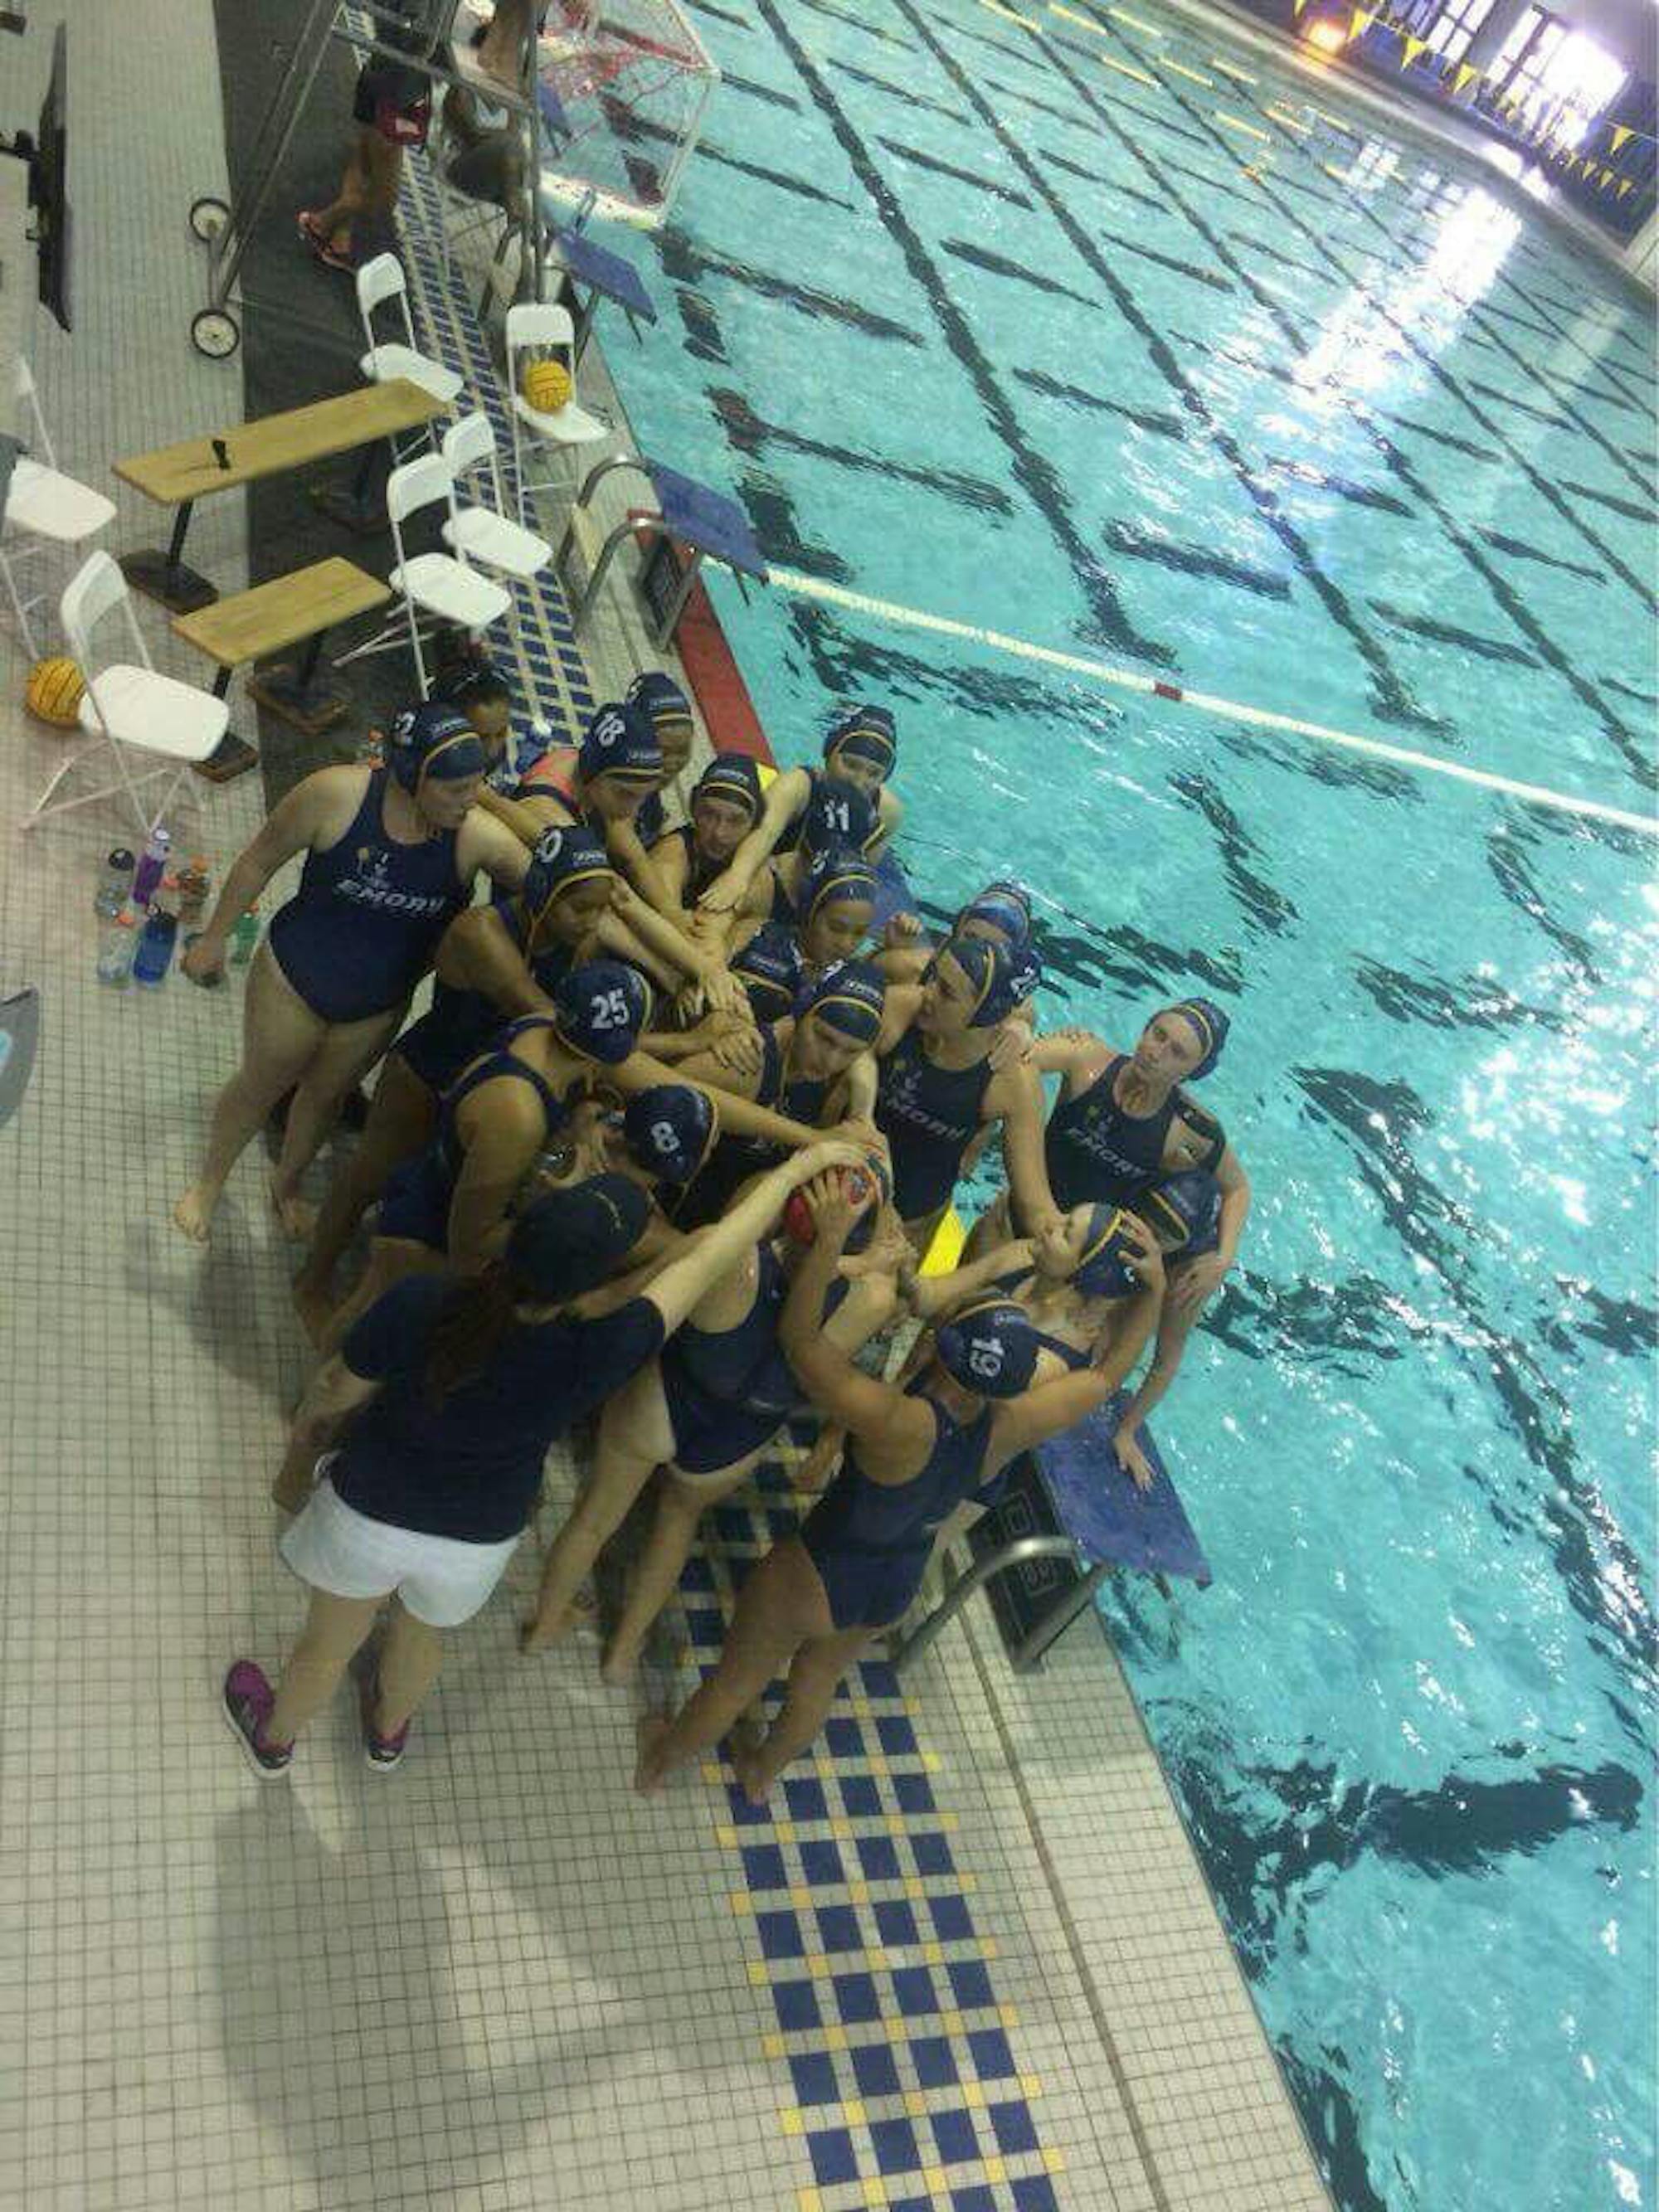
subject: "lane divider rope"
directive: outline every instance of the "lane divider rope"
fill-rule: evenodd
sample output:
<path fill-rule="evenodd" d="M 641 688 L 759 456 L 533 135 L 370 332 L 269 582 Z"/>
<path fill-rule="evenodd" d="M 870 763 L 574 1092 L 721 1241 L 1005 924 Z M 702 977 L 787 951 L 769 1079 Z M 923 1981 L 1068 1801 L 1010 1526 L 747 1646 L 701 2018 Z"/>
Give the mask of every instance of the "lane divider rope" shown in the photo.
<path fill-rule="evenodd" d="M 1421 771 L 1589 820 L 1603 822 L 1649 836 L 1659 836 L 1659 817 L 1535 784 L 1412 748 L 1212 695 L 984 627 L 882 599 L 787 568 L 773 567 L 769 570 L 772 585 L 796 596 L 816 599 L 900 626 L 969 642 L 1117 689 L 1158 697 L 1249 726 L 1281 732 L 1407 769 Z"/>

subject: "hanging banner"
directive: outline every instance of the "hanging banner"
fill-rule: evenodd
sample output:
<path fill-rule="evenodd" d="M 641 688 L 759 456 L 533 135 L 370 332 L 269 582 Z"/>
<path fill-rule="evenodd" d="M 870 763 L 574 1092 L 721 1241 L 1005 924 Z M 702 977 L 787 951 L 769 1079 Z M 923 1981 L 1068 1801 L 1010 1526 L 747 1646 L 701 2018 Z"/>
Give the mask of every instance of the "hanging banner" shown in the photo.
<path fill-rule="evenodd" d="M 1357 41 L 1371 25 L 1375 19 L 1376 11 L 1356 7 L 1352 11 L 1349 30 L 1349 41 Z"/>
<path fill-rule="evenodd" d="M 1612 132 L 1609 151 L 1615 156 L 1632 135 L 1632 126 L 1615 126 Z"/>
<path fill-rule="evenodd" d="M 1401 66 L 1402 70 L 1409 67 L 1420 53 L 1426 50 L 1428 42 L 1425 39 L 1407 35 L 1403 39 Z"/>
<path fill-rule="evenodd" d="M 1453 97 L 1459 95 L 1471 81 L 1480 74 L 1477 66 L 1465 62 L 1457 66 L 1453 85 Z"/>

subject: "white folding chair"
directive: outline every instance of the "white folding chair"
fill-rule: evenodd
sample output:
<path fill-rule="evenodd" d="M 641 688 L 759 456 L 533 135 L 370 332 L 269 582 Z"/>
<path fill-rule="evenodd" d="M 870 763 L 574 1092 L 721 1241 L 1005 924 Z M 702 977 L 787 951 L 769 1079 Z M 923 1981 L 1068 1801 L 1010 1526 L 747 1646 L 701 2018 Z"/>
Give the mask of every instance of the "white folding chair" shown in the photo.
<path fill-rule="evenodd" d="M 526 441 L 574 455 L 580 448 L 610 438 L 610 424 L 577 404 L 575 395 L 574 327 L 568 309 L 554 303 L 525 302 L 507 307 L 505 321 L 505 345 L 520 521 L 525 524 L 532 492 L 561 487 L 574 493 L 580 465 L 574 460 L 569 477 L 551 471 L 532 478 L 525 458 Z M 572 379 L 572 398 L 556 412 L 537 410 L 524 398 L 521 387 L 524 362 L 530 356 L 549 353 L 562 356 Z"/>
<path fill-rule="evenodd" d="M 524 581 L 550 562 L 552 550 L 549 541 L 505 516 L 503 492 L 494 434 L 486 415 L 476 411 L 463 417 L 444 434 L 441 449 L 457 496 L 450 520 L 442 526 L 442 537 L 451 547 L 489 568 Z M 486 499 L 477 504 L 459 503 L 465 480 L 476 470 Z"/>
<path fill-rule="evenodd" d="M 403 267 L 396 256 L 387 252 L 370 258 L 356 274 L 356 297 L 367 349 L 359 362 L 361 374 L 373 384 L 407 378 L 447 406 L 453 405 L 463 391 L 465 379 L 416 349 Z M 376 337 L 374 317 L 382 308 L 392 308 L 403 335 L 400 338 L 384 342 Z M 436 435 L 428 425 L 428 434 L 435 449 Z"/>
<path fill-rule="evenodd" d="M 79 712 L 80 727 L 93 742 L 75 750 L 60 765 L 21 827 L 29 830 L 48 817 L 124 793 L 143 836 L 164 816 L 189 767 L 209 757 L 223 735 L 229 718 L 226 701 L 155 671 L 120 569 L 107 553 L 95 550 L 87 560 L 62 594 L 61 623 L 87 685 Z M 54 793 L 75 769 L 107 746 L 118 778 L 113 783 L 71 799 L 58 800 Z M 95 665 L 94 636 L 100 623 L 119 608 L 125 614 L 136 660 Z M 161 804 L 148 813 L 137 797 L 138 787 L 164 775 L 168 780 Z M 162 756 L 165 763 L 134 776 L 127 757 L 129 750 Z"/>
<path fill-rule="evenodd" d="M 39 657 L 40 647 L 29 618 L 29 610 L 45 601 L 44 591 L 23 599 L 14 572 L 24 561 L 43 554 L 48 544 L 76 546 L 106 526 L 117 511 L 112 500 L 60 471 L 28 363 L 18 359 L 14 388 L 19 403 L 27 407 L 32 422 L 33 453 L 16 456 L 0 528 L 0 578 L 14 611 L 24 646 L 31 659 Z"/>
<path fill-rule="evenodd" d="M 411 650 L 421 698 L 429 696 L 423 656 L 422 617 L 429 617 L 429 628 L 453 627 L 471 633 L 484 631 L 509 611 L 510 597 L 502 585 L 473 569 L 463 551 L 408 553 L 403 527 L 410 516 L 441 502 L 452 526 L 455 519 L 453 488 L 447 462 L 436 454 L 422 456 L 393 469 L 387 480 L 386 504 L 398 560 L 387 580 L 401 598 L 402 609 L 374 636 L 337 658 L 337 666 L 394 648 L 404 636 Z"/>

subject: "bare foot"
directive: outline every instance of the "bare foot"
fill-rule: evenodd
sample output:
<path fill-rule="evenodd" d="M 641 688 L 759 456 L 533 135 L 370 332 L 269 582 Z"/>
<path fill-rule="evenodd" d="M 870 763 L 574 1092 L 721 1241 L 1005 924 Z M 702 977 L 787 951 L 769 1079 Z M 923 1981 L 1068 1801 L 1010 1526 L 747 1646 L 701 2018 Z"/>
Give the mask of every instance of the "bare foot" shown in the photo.
<path fill-rule="evenodd" d="M 599 1670 L 601 1681 L 608 1687 L 624 1688 L 631 1686 L 636 1674 L 639 1656 L 637 1650 L 620 1649 L 613 1645 L 607 1650 L 602 1660 Z"/>
<path fill-rule="evenodd" d="M 211 1219 L 216 1205 L 217 1193 L 210 1194 L 199 1182 L 190 1187 L 175 1203 L 172 1218 L 176 1227 L 190 1240 L 199 1244 L 205 1244 L 209 1239 Z"/>
<path fill-rule="evenodd" d="M 315 1231 L 317 1214 L 315 1206 L 295 1194 L 283 1192 L 274 1180 L 270 1186 L 270 1202 L 285 1235 L 294 1242 L 308 1242 Z"/>
<path fill-rule="evenodd" d="M 634 1784 L 637 1794 L 652 1794 L 661 1787 L 664 1778 L 659 1757 L 672 1725 L 665 1716 L 654 1713 L 642 1714 L 636 1725 L 637 1760 Z"/>
<path fill-rule="evenodd" d="M 769 1800 L 772 1778 L 763 1772 L 760 1754 L 760 1742 L 733 1743 L 732 1763 L 737 1781 L 749 1802 L 757 1807 L 764 1807 Z"/>
<path fill-rule="evenodd" d="M 540 1611 L 521 1625 L 520 1641 L 520 1652 L 530 1653 L 547 1649 L 580 1628 L 592 1626 L 596 1614 L 596 1600 L 590 1586 L 583 1585 L 570 1603 L 556 1613 Z"/>
<path fill-rule="evenodd" d="M 331 1288 L 320 1285 L 303 1272 L 292 1283 L 291 1294 L 295 1307 L 309 1339 L 318 1349 L 323 1346 L 335 1309 Z"/>

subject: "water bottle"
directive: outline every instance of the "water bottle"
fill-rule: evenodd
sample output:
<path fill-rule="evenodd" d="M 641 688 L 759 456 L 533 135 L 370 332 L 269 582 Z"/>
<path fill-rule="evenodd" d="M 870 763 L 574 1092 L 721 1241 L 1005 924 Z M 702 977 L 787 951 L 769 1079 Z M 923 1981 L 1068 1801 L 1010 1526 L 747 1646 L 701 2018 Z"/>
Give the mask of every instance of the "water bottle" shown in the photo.
<path fill-rule="evenodd" d="M 100 938 L 96 971 L 98 981 L 113 989 L 125 989 L 131 977 L 138 933 L 127 920 L 112 920 Z"/>
<path fill-rule="evenodd" d="M 177 912 L 158 902 L 149 912 L 140 932 L 132 969 L 134 981 L 143 986 L 155 988 L 163 983 L 171 966 L 179 926 Z"/>
<path fill-rule="evenodd" d="M 256 907 L 250 906 L 238 918 L 232 933 L 228 963 L 234 968 L 245 968 L 251 963 L 258 941 L 260 927 Z"/>
<path fill-rule="evenodd" d="M 176 886 L 179 899 L 179 922 L 181 929 L 186 932 L 198 931 L 205 914 L 211 886 L 210 874 L 205 855 L 192 855 L 178 877 Z"/>
<path fill-rule="evenodd" d="M 134 906 L 140 910 L 146 908 L 154 897 L 166 869 L 171 845 L 170 835 L 165 828 L 158 824 L 151 831 L 132 880 L 131 896 Z"/>
<path fill-rule="evenodd" d="M 121 915 L 125 907 L 132 883 L 135 864 L 133 853 L 124 848 L 112 850 L 107 856 L 101 878 L 94 896 L 94 913 L 104 919 L 112 921 Z"/>

